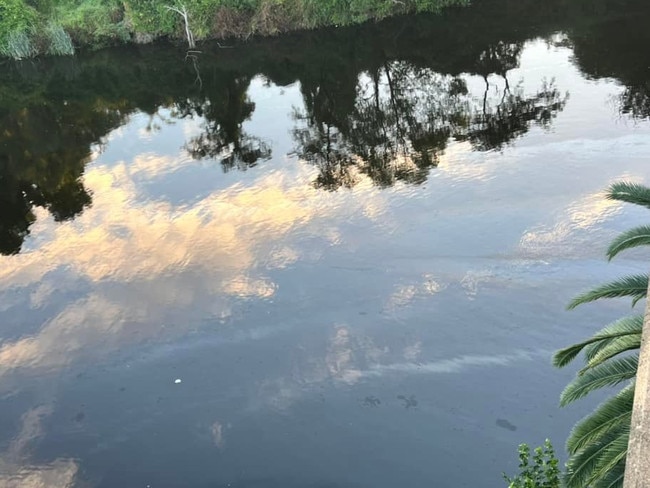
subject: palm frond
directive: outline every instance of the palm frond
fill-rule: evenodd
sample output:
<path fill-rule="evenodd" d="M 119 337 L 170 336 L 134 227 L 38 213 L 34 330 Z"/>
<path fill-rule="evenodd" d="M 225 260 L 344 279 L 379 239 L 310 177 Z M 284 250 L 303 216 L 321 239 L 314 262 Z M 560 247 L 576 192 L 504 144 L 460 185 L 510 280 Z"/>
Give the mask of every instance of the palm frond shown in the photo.
<path fill-rule="evenodd" d="M 606 447 L 597 463 L 596 471 L 597 471 L 599 480 L 603 479 L 609 472 L 622 462 L 625 463 L 628 447 L 631 424 L 628 422 L 623 426 L 622 434 L 618 436 Z"/>
<path fill-rule="evenodd" d="M 575 344 L 559 351 L 554 354 L 552 362 L 554 366 L 560 368 L 564 367 L 574 360 L 581 351 L 587 346 L 595 342 L 601 341 L 603 339 L 592 338 L 588 340 L 581 343 Z"/>
<path fill-rule="evenodd" d="M 646 296 L 648 287 L 648 274 L 641 275 L 633 275 L 602 285 L 574 298 L 567 307 L 570 311 L 579 305 L 597 300 L 603 298 L 633 297 L 633 306 L 640 300 Z"/>
<path fill-rule="evenodd" d="M 585 347 L 585 358 L 588 362 L 600 355 L 602 351 L 610 347 L 612 343 L 620 339 L 639 336 L 642 332 L 643 328 L 644 316 L 639 314 L 631 316 L 624 317 L 615 321 L 604 328 L 592 337 L 593 341 Z"/>
<path fill-rule="evenodd" d="M 613 468 L 601 479 L 593 485 L 593 488 L 623 488 L 624 477 L 625 471 L 625 460 L 622 460 Z"/>
<path fill-rule="evenodd" d="M 585 417 L 574 426 L 567 441 L 567 450 L 570 454 L 574 454 L 588 445 L 599 440 L 612 429 L 617 428 L 622 424 L 629 424 L 631 421 L 632 410 L 634 398 L 634 384 L 630 384 L 616 395 L 608 399 L 600 405 L 596 410 Z"/>
<path fill-rule="evenodd" d="M 609 260 L 612 260 L 616 255 L 624 250 L 644 245 L 650 245 L 650 226 L 640 226 L 625 232 L 614 239 L 607 250 L 607 255 Z"/>
<path fill-rule="evenodd" d="M 614 339 L 640 333 L 643 325 L 643 315 L 637 315 L 635 316 L 625 317 L 610 324 L 589 339 L 561 350 L 556 353 L 553 358 L 553 365 L 560 368 L 569 364 L 585 348 L 586 359 L 592 359 L 605 347 Z"/>
<path fill-rule="evenodd" d="M 650 188 L 639 184 L 627 182 L 616 182 L 609 187 L 606 194 L 606 198 L 610 199 L 639 205 L 650 208 Z"/>
<path fill-rule="evenodd" d="M 625 467 L 634 401 L 635 382 L 642 339 L 644 316 L 634 315 L 615 321 L 587 340 L 559 351 L 554 355 L 553 364 L 558 367 L 566 366 L 583 351 L 586 365 L 562 392 L 560 402 L 562 406 L 572 403 L 595 390 L 629 381 L 628 385 L 598 406 L 593 412 L 586 416 L 575 425 L 567 441 L 567 449 L 570 455 L 563 481 L 565 488 L 623 488 Z M 633 306 L 648 295 L 649 274 L 637 274 L 610 282 L 579 295 L 570 302 L 567 308 L 572 309 L 582 304 L 605 298 L 631 297 Z M 650 187 L 628 182 L 616 182 L 609 187 L 606 194 L 608 199 L 650 208 Z M 607 256 L 610 261 L 623 251 L 643 246 L 650 246 L 650 224 L 634 228 L 616 237 L 607 249 Z"/>
<path fill-rule="evenodd" d="M 608 453 L 608 447 L 620 445 L 620 442 L 629 440 L 629 435 L 630 425 L 625 426 L 622 425 L 610 431 L 601 438 L 599 442 L 591 443 L 585 448 L 570 457 L 567 463 L 567 470 L 564 478 L 565 488 L 583 488 L 595 485 L 608 476 L 608 473 L 598 469 L 600 465 L 607 464 L 612 455 Z"/>
<path fill-rule="evenodd" d="M 597 389 L 609 386 L 614 386 L 626 380 L 634 378 L 636 374 L 638 363 L 638 354 L 636 355 L 609 361 L 587 370 L 582 374 L 580 374 L 572 381 L 567 386 L 562 393 L 560 399 L 560 404 L 564 406 L 575 401 L 580 398 Z"/>
<path fill-rule="evenodd" d="M 596 354 L 590 359 L 589 358 L 587 364 L 580 373 L 585 372 L 588 368 L 593 368 L 603 363 L 608 360 L 625 352 L 640 349 L 642 336 L 641 332 L 620 337 L 606 341 L 608 343 L 600 348 Z"/>

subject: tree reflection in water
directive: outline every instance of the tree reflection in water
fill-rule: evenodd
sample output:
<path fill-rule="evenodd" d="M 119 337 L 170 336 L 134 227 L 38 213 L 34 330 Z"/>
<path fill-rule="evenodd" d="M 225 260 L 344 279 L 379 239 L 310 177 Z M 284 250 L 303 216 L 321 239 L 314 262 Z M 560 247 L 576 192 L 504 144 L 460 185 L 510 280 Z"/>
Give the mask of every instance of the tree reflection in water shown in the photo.
<path fill-rule="evenodd" d="M 625 86 L 618 100 L 620 111 L 636 118 L 650 117 L 650 96 L 647 46 L 650 34 L 643 21 L 649 8 L 643 0 L 549 0 L 486 0 L 466 9 L 454 10 L 442 16 L 405 17 L 347 29 L 333 29 L 252 42 L 230 50 L 205 51 L 200 61 L 181 62 L 185 53 L 166 46 L 141 47 L 96 53 L 69 60 L 42 60 L 37 63 L 5 64 L 0 72 L 0 254 L 18 254 L 35 218 L 35 206 L 47 209 L 56 221 L 70 220 L 91 205 L 92 197 L 83 184 L 84 168 L 110 132 L 126 122 L 132 113 L 149 114 L 153 125 L 163 112 L 168 119 L 199 118 L 202 132 L 186 141 L 184 149 L 193 159 L 216 159 L 224 171 L 245 170 L 271 157 L 271 144 L 243 128 L 256 109 L 248 94 L 251 79 L 260 76 L 281 87 L 299 83 L 304 103 L 294 114 L 293 138 L 299 155 L 320 169 L 314 186 L 327 190 L 352 187 L 364 177 L 381 188 L 397 183 L 422 184 L 452 141 L 464 141 L 477 151 L 500 150 L 534 127 L 547 127 L 564 107 L 568 96 L 550 80 L 531 93 L 508 77 L 518 67 L 525 42 L 540 37 L 550 39 L 559 31 L 566 32 L 566 44 L 573 48 L 575 62 L 587 76 L 616 78 Z M 486 87 L 481 96 L 472 95 L 467 86 L 468 74 L 482 78 Z M 620 1 L 631 15 L 622 18 Z"/>
<path fill-rule="evenodd" d="M 98 148 L 104 135 L 124 122 L 118 110 L 104 113 L 87 110 L 84 106 L 71 103 L 62 106 L 42 105 L 13 111 L 1 117 L 0 150 L 0 254 L 14 254 L 19 252 L 35 218 L 33 211 L 34 207 L 46 208 L 56 221 L 65 221 L 73 218 L 91 204 L 91 196 L 81 181 L 85 166 L 90 159 L 92 146 Z"/>
<path fill-rule="evenodd" d="M 482 72 L 486 83 L 484 96 L 479 100 L 471 96 L 464 78 L 440 74 L 425 68 L 416 68 L 405 62 L 386 62 L 370 74 L 363 74 L 357 85 L 354 106 L 346 114 L 338 107 L 336 97 L 329 96 L 333 91 L 324 84 L 311 89 L 305 96 L 308 101 L 305 111 L 296 111 L 294 115 L 298 125 L 294 133 L 299 156 L 319 167 L 320 172 L 315 182 L 316 187 L 330 190 L 353 187 L 365 175 L 380 187 L 390 186 L 399 181 L 415 184 L 424 183 L 430 169 L 438 164 L 439 158 L 451 140 L 468 141 L 476 151 L 497 150 L 526 133 L 534 125 L 546 127 L 564 107 L 568 96 L 560 92 L 553 83 L 544 83 L 537 93 L 527 96 L 521 84 L 511 88 L 507 78 L 507 71 L 517 66 L 521 47 L 507 50 L 504 64 L 499 65 L 495 50 L 489 49 L 481 57 L 494 72 Z M 495 104 L 488 99 L 488 92 L 491 87 L 487 77 L 494 74 L 500 75 L 504 82 Z"/>
<path fill-rule="evenodd" d="M 205 100 L 198 101 L 191 109 L 194 115 L 201 117 L 205 120 L 202 133 L 198 136 L 191 139 L 186 145 L 186 149 L 194 159 L 201 159 L 208 158 L 220 160 L 223 170 L 228 171 L 232 169 L 245 170 L 256 165 L 259 160 L 269 159 L 271 155 L 271 148 L 266 142 L 257 137 L 247 134 L 242 127 L 243 123 L 251 117 L 255 109 L 255 105 L 248 96 L 248 89 L 251 81 L 251 77 L 233 77 L 228 79 L 225 85 L 219 91 L 211 90 Z"/>

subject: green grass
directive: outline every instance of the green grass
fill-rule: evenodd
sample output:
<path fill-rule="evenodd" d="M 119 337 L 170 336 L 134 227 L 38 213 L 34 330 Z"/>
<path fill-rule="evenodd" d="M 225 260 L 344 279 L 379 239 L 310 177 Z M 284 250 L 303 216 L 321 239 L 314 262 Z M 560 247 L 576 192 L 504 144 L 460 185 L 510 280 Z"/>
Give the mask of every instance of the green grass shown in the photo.
<path fill-rule="evenodd" d="M 10 57 L 18 60 L 32 57 L 38 52 L 32 42 L 30 34 L 28 30 L 15 30 L 10 32 L 6 35 L 0 48 L 0 53 L 7 57 Z"/>
<path fill-rule="evenodd" d="M 74 54 L 75 49 L 71 38 L 61 25 L 51 21 L 47 26 L 45 30 L 45 35 L 48 40 L 48 45 L 47 54 L 52 55 L 70 55 Z"/>
<path fill-rule="evenodd" d="M 76 45 L 96 49 L 110 45 L 129 41 L 131 37 L 125 18 L 121 2 L 113 0 L 62 0 L 53 8 L 50 15 L 63 27 L 73 40 Z"/>
<path fill-rule="evenodd" d="M 168 6 L 185 7 L 189 13 L 191 29 L 197 40 L 230 37 L 248 37 L 252 35 L 271 35 L 292 30 L 338 25 L 348 25 L 410 12 L 437 11 L 449 5 L 467 4 L 468 0 L 210 0 L 3 0 L 0 4 L 0 55 L 20 59 L 41 54 L 63 55 L 73 53 L 76 47 L 94 49 L 144 38 L 151 39 L 165 37 L 182 41 L 185 34 L 181 17 L 167 8 Z"/>
<path fill-rule="evenodd" d="M 15 32 L 26 31 L 37 24 L 39 17 L 39 12 L 34 8 L 25 4 L 23 0 L 3 0 L 0 4 L 0 39 L 5 41 L 11 33 Z"/>
<path fill-rule="evenodd" d="M 0 54 L 6 57 L 11 57 L 17 59 L 23 59 L 35 55 L 36 49 L 32 41 L 32 34 L 39 21 L 39 13 L 33 8 L 24 4 L 23 0 L 4 0 L 0 5 Z"/>

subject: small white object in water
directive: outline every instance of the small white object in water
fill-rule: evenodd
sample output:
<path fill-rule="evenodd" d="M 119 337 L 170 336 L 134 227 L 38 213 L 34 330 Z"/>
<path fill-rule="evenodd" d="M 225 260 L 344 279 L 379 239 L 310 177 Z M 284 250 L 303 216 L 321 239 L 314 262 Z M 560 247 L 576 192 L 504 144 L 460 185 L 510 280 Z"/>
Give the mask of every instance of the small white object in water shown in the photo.
<path fill-rule="evenodd" d="M 176 384 L 180 384 L 182 381 L 181 379 L 177 379 L 173 382 Z"/>

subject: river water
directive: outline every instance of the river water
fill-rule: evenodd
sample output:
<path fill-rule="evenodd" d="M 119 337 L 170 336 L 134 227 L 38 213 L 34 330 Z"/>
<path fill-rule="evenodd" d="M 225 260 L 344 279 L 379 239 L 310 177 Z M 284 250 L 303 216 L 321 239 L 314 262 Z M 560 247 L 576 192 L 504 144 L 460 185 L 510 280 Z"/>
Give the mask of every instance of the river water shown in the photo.
<path fill-rule="evenodd" d="M 603 252 L 613 235 L 647 219 L 647 213 L 603 199 L 602 190 L 619 179 L 647 182 L 650 149 L 650 7 L 643 1 L 476 0 L 475 5 L 436 16 L 405 17 L 354 28 L 339 28 L 244 43 L 208 44 L 189 58 L 181 48 L 163 45 L 106 50 L 71 58 L 0 65 L 0 487 L 74 487 L 202 487 L 277 488 L 500 487 L 502 471 L 516 472 L 516 445 L 552 439 L 560 453 L 572 424 L 595 406 L 596 397 L 560 410 L 557 397 L 575 370 L 554 370 L 549 363 L 552 352 L 586 336 L 629 307 L 616 301 L 565 312 L 570 297 L 602 281 L 648 267 L 645 255 L 631 252 L 607 265 Z"/>

